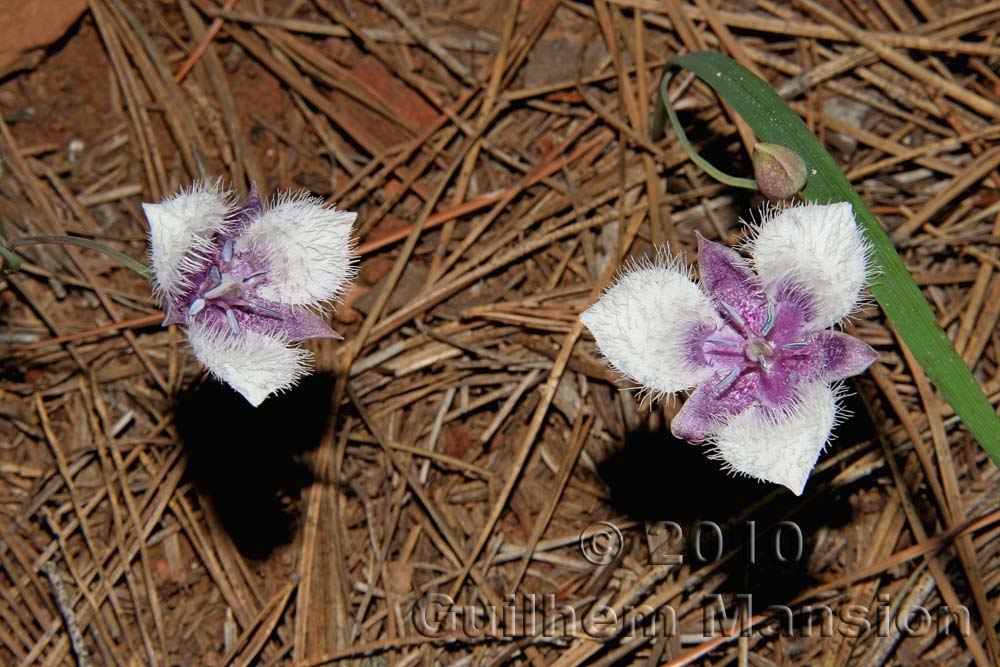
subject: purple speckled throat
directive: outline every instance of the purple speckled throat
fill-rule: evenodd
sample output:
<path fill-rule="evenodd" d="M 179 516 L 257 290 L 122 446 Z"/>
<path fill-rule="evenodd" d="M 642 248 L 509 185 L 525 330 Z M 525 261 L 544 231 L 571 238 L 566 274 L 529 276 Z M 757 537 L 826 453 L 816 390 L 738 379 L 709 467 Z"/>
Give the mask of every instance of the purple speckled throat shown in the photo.
<path fill-rule="evenodd" d="M 257 187 L 253 184 L 246 200 L 230 217 L 227 233 L 215 235 L 209 250 L 203 254 L 204 260 L 199 270 L 188 276 L 191 287 L 165 304 L 166 315 L 163 324 L 188 324 L 198 322 L 216 331 L 240 335 L 245 329 L 268 335 L 280 335 L 296 341 L 319 337 L 342 338 L 323 319 L 302 307 L 271 301 L 260 296 L 260 290 L 268 284 L 270 267 L 266 256 L 250 247 L 240 247 L 239 240 L 249 226 L 260 218 L 263 212 L 263 203 Z"/>
<path fill-rule="evenodd" d="M 755 406 L 777 411 L 793 408 L 797 400 L 797 388 L 804 383 L 817 381 L 829 383 L 860 373 L 875 360 L 877 353 L 865 343 L 844 333 L 810 327 L 809 323 L 815 312 L 813 298 L 803 286 L 787 281 L 769 298 L 737 252 L 725 246 L 699 237 L 699 266 L 703 285 L 722 321 L 722 326 L 700 325 L 691 331 L 686 344 L 688 360 L 693 366 L 712 369 L 712 377 L 694 391 L 672 423 L 672 430 L 677 437 L 698 441 L 707 439 L 722 420 Z"/>

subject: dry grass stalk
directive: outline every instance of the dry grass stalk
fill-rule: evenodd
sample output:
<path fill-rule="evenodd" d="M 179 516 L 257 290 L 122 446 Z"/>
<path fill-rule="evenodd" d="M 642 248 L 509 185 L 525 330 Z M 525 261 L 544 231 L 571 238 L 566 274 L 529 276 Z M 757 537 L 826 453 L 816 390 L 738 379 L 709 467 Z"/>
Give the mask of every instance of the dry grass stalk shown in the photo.
<path fill-rule="evenodd" d="M 732 242 L 741 238 L 738 218 L 759 203 L 720 187 L 692 166 L 673 138 L 650 143 L 647 116 L 664 60 L 680 50 L 719 49 L 766 77 L 822 138 L 895 239 L 943 325 L 995 404 L 1000 403 L 1000 200 L 996 1 L 957 8 L 933 1 L 657 2 L 407 3 L 180 1 L 176 4 L 92 0 L 78 26 L 32 69 L 0 79 L 0 215 L 7 235 L 72 232 L 99 239 L 140 258 L 147 233 L 138 203 L 159 199 L 194 178 L 221 174 L 238 189 L 303 187 L 359 211 L 360 280 L 337 313 L 346 344 L 317 343 L 318 379 L 252 413 L 202 376 L 178 332 L 157 327 L 161 315 L 142 281 L 105 259 L 69 248 L 28 250 L 24 271 L 6 280 L 0 485 L 0 662 L 31 665 L 107 664 L 318 665 L 336 664 L 797 665 L 998 664 L 996 595 L 1000 589 L 1000 474 L 978 449 L 874 308 L 865 309 L 852 328 L 882 353 L 873 372 L 853 383 L 855 412 L 797 504 L 777 490 L 727 478 L 698 452 L 666 435 L 676 404 L 655 406 L 619 385 L 577 319 L 627 258 L 651 255 L 660 244 L 691 253 L 696 231 Z M 503 638 L 452 627 L 422 633 L 416 618 L 436 593 L 471 611 L 534 594 L 573 608 L 579 619 L 606 607 L 650 629 L 648 608 L 675 611 L 678 633 L 605 637 L 549 621 L 553 637 L 512 624 Z M 900 615 L 910 605 L 969 610 L 972 631 L 913 635 L 893 625 L 886 637 L 765 633 L 776 615 L 765 606 L 860 608 L 875 625 L 885 596 L 887 614 Z M 716 162 L 747 170 L 742 147 L 753 138 L 692 78 L 680 76 L 675 100 L 698 146 Z M 718 559 L 655 562 L 664 521 L 675 521 L 689 543 L 700 522 L 716 521 L 726 537 Z M 754 631 L 747 636 L 705 636 L 706 599 L 754 593 Z M 806 554 L 791 568 L 768 557 L 747 565 L 749 521 L 761 531 L 756 547 L 771 543 L 782 520 L 802 525 Z M 624 547 L 595 565 L 581 551 L 580 533 L 601 520 L 618 526 Z"/>

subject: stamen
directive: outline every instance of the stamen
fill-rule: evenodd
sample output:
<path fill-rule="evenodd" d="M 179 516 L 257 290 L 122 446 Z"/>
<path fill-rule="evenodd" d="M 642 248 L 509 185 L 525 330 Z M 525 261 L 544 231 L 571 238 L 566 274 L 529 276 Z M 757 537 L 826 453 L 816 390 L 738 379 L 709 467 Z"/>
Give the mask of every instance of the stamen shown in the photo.
<path fill-rule="evenodd" d="M 764 366 L 765 360 L 773 354 L 774 348 L 769 342 L 759 337 L 755 337 L 747 341 L 745 348 L 745 352 L 746 356 L 749 360 L 754 361 Z"/>
<path fill-rule="evenodd" d="M 737 347 L 741 346 L 741 342 L 737 341 L 730 340 L 716 339 L 706 339 L 705 342 L 715 344 L 729 346 L 733 347 Z"/>
<path fill-rule="evenodd" d="M 204 298 L 199 298 L 192 302 L 189 308 L 189 315 L 194 316 L 201 312 L 206 306 L 206 302 Z"/>
<path fill-rule="evenodd" d="M 229 326 L 231 330 L 234 334 L 239 335 L 241 331 L 240 327 L 233 310 L 227 308 L 225 312 Z"/>
<path fill-rule="evenodd" d="M 228 264 L 232 260 L 233 256 L 233 243 L 231 239 L 226 239 L 223 244 L 222 251 L 222 257 L 224 262 Z"/>
<path fill-rule="evenodd" d="M 806 346 L 808 344 L 805 342 L 797 342 L 793 343 L 783 344 L 780 348 L 784 350 L 789 350 L 800 349 Z"/>
<path fill-rule="evenodd" d="M 767 315 L 761 331 L 761 336 L 767 336 L 772 330 L 775 324 L 776 317 L 775 314 L 775 306 L 773 302 L 769 302 L 767 306 Z"/>
<path fill-rule="evenodd" d="M 222 277 L 219 267 L 213 265 L 210 269 L 209 274 L 209 278 L 216 284 L 221 283 Z"/>
<path fill-rule="evenodd" d="M 239 284 L 234 281 L 230 274 L 226 274 L 223 280 L 211 289 L 204 292 L 202 296 L 207 299 L 217 299 L 240 291 Z"/>
<path fill-rule="evenodd" d="M 249 275 L 243 279 L 244 283 L 248 282 L 258 277 L 268 274 L 270 272 L 267 270 L 259 270 Z"/>
<path fill-rule="evenodd" d="M 729 372 L 716 386 L 716 391 L 721 392 L 729 388 L 736 380 L 740 374 L 741 368 L 732 368 Z"/>
<path fill-rule="evenodd" d="M 724 301 L 720 301 L 719 303 L 733 321 L 740 327 L 744 329 L 746 328 L 745 322 L 740 314 L 730 305 Z"/>

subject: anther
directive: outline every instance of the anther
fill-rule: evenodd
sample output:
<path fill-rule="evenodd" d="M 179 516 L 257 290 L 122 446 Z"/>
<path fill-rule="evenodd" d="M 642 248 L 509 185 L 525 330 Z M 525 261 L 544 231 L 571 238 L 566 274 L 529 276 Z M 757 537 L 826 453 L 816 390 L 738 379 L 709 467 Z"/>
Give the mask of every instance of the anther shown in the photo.
<path fill-rule="evenodd" d="M 205 308 L 206 302 L 204 298 L 198 298 L 192 302 L 189 308 L 189 315 L 194 316 L 201 312 Z"/>
<path fill-rule="evenodd" d="M 235 315 L 234 311 L 231 309 L 226 309 L 226 315 L 229 326 L 231 330 L 234 334 L 239 335 L 241 331 L 240 327 Z"/>
<path fill-rule="evenodd" d="M 767 336 L 772 330 L 775 324 L 776 317 L 775 312 L 775 305 L 770 301 L 767 306 L 767 311 L 766 318 L 761 331 L 761 336 Z"/>
<path fill-rule="evenodd" d="M 259 270 L 244 278 L 243 281 L 245 283 L 250 281 L 258 277 L 265 275 L 270 272 L 267 270 Z"/>
<path fill-rule="evenodd" d="M 719 339 L 706 339 L 705 342 L 715 344 L 733 347 L 739 347 L 742 343 L 738 341 Z"/>
<path fill-rule="evenodd" d="M 223 244 L 222 249 L 222 257 L 224 262 L 228 264 L 232 260 L 233 256 L 233 243 L 231 239 L 226 239 Z"/>
<path fill-rule="evenodd" d="M 745 329 L 745 322 L 740 314 L 730 305 L 724 301 L 720 301 L 719 303 L 733 321 L 740 327 Z"/>
<path fill-rule="evenodd" d="M 781 349 L 786 350 L 791 350 L 800 349 L 806 346 L 808 344 L 805 342 L 795 342 L 781 345 Z"/>
<path fill-rule="evenodd" d="M 716 386 L 716 390 L 720 392 L 724 391 L 730 387 L 736 380 L 740 373 L 741 369 L 739 368 L 732 368 Z"/>
<path fill-rule="evenodd" d="M 209 277 L 215 284 L 221 283 L 222 277 L 219 267 L 213 265 L 210 269 L 209 273 Z"/>

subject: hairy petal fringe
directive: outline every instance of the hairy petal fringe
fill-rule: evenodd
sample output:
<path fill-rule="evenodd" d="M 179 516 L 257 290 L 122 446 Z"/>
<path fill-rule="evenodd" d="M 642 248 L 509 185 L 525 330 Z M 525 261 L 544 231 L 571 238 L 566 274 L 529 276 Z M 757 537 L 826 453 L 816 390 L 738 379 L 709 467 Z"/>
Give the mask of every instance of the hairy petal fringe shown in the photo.
<path fill-rule="evenodd" d="M 268 256 L 271 273 L 260 293 L 264 298 L 282 303 L 315 307 L 338 298 L 357 272 L 351 227 L 358 214 L 325 206 L 321 199 L 304 194 L 278 196 L 273 206 L 247 228 L 237 243 L 237 250 L 252 249 Z"/>
<path fill-rule="evenodd" d="M 600 350 L 614 369 L 642 386 L 655 398 L 693 387 L 711 376 L 711 369 L 697 362 L 690 349 L 692 331 L 700 325 L 715 328 L 722 322 L 708 298 L 691 279 L 690 270 L 681 259 L 662 252 L 656 259 L 633 261 L 628 267 L 594 304 L 581 315 L 581 320 L 593 334 Z"/>
<path fill-rule="evenodd" d="M 230 216 L 235 208 L 233 193 L 222 188 L 220 179 L 213 183 L 206 181 L 196 181 L 188 188 L 156 204 L 142 203 L 149 225 L 150 260 L 154 271 L 153 289 L 159 298 L 173 299 L 191 286 L 191 276 L 203 270 L 213 248 L 212 237 L 217 233 L 225 233 L 231 224 Z"/>
<path fill-rule="evenodd" d="M 838 386 L 832 387 L 820 381 L 800 386 L 797 401 L 781 411 L 772 411 L 759 407 L 752 408 L 730 418 L 711 438 L 711 458 L 723 461 L 724 467 L 732 472 L 784 485 L 796 495 L 801 495 L 810 473 L 831 435 L 832 430 L 842 420 L 844 413 L 839 405 L 843 390 Z"/>
<path fill-rule="evenodd" d="M 309 372 L 310 352 L 297 346 L 291 345 L 284 337 L 267 335 L 251 330 L 245 330 L 236 336 L 227 329 L 215 329 L 194 321 L 187 328 L 189 341 L 196 357 L 215 377 L 231 386 L 249 402 L 256 407 L 272 394 L 284 391 L 294 386 L 298 380 Z"/>
<path fill-rule="evenodd" d="M 823 329 L 837 324 L 857 308 L 864 288 L 874 276 L 871 244 L 857 226 L 851 204 L 844 202 L 825 205 L 814 204 L 763 209 L 760 222 L 748 223 L 749 238 L 746 244 L 765 289 L 771 294 L 780 285 L 794 282 L 806 289 L 816 302 L 816 313 L 810 324 L 811 329 Z"/>

